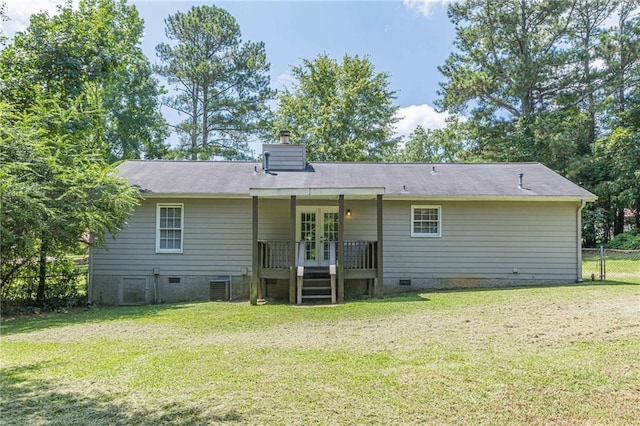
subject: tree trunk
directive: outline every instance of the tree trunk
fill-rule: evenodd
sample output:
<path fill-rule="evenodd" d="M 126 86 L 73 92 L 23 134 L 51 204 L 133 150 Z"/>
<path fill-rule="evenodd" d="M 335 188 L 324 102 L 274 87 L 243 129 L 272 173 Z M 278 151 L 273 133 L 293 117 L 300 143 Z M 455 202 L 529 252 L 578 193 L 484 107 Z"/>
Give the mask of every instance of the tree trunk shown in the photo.
<path fill-rule="evenodd" d="M 36 302 L 40 307 L 44 307 L 45 297 L 46 280 L 47 272 L 47 260 L 48 242 L 45 236 L 42 239 L 40 251 L 39 262 L 38 286 L 37 291 Z"/>
<path fill-rule="evenodd" d="M 617 211 L 616 209 L 616 214 L 614 224 L 614 230 L 613 232 L 614 236 L 620 234 L 624 232 L 624 225 L 625 213 L 624 209 L 618 209 Z"/>
<path fill-rule="evenodd" d="M 597 246 L 597 242 L 596 237 L 597 233 L 596 229 L 595 222 L 592 222 L 587 225 L 587 232 L 585 232 L 586 235 L 585 240 L 585 247 L 595 247 Z"/>
<path fill-rule="evenodd" d="M 198 117 L 198 103 L 199 89 L 197 83 L 193 83 L 192 104 L 191 133 L 190 137 L 191 141 L 191 160 L 198 160 L 198 143 L 197 139 Z"/>
<path fill-rule="evenodd" d="M 584 76 L 586 82 L 585 91 L 586 106 L 588 118 L 588 139 L 585 144 L 581 137 L 578 140 L 578 154 L 584 156 L 591 152 L 596 140 L 596 122 L 595 101 L 593 92 L 591 70 L 591 62 L 590 47 L 589 43 L 590 33 L 587 33 L 583 47 L 587 53 L 583 64 Z"/>
<path fill-rule="evenodd" d="M 201 128 L 202 136 L 202 151 L 204 152 L 208 160 L 210 154 L 208 150 L 208 112 L 209 114 L 208 106 L 209 98 L 208 100 L 209 88 L 209 84 L 208 80 L 205 80 L 202 88 L 203 92 L 202 109 L 202 130 Z"/>

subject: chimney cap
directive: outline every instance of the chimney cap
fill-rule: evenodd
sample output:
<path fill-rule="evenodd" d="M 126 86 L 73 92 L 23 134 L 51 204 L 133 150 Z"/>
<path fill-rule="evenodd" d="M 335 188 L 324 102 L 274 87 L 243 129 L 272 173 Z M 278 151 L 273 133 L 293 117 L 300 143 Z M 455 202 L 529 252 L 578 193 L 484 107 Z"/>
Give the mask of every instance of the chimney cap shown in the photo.
<path fill-rule="evenodd" d="M 283 144 L 288 144 L 290 143 L 289 136 L 290 136 L 290 132 L 287 130 L 282 130 L 279 132 L 280 138 L 280 143 Z"/>

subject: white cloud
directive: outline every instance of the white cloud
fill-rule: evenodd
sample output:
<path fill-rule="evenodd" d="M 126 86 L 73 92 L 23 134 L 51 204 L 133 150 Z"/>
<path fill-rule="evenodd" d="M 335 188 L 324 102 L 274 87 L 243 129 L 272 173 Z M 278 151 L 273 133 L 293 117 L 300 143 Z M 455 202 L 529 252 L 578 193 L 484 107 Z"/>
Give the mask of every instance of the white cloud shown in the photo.
<path fill-rule="evenodd" d="M 437 112 L 434 108 L 426 104 L 422 104 L 420 105 L 413 105 L 406 107 L 399 108 L 396 116 L 400 119 L 396 126 L 396 135 L 404 138 L 409 136 L 416 128 L 419 125 L 426 129 L 438 129 L 446 127 L 446 120 L 451 114 Z"/>
<path fill-rule="evenodd" d="M 444 7 L 448 3 L 456 0 L 403 0 L 403 4 L 407 7 L 425 16 L 426 17 L 430 17 L 433 13 L 434 10 L 438 7 Z"/>
<path fill-rule="evenodd" d="M 0 23 L 2 31 L 6 36 L 12 37 L 18 31 L 23 31 L 28 27 L 30 15 L 41 12 L 47 12 L 50 14 L 55 14 L 57 6 L 65 4 L 65 0 L 3 0 L 6 5 L 5 13 L 10 20 Z M 77 6 L 79 0 L 72 0 L 73 6 Z"/>
<path fill-rule="evenodd" d="M 279 90 L 281 90 L 285 88 L 292 89 L 296 81 L 294 77 L 290 74 L 286 72 L 285 72 L 277 76 L 276 81 L 274 87 Z"/>

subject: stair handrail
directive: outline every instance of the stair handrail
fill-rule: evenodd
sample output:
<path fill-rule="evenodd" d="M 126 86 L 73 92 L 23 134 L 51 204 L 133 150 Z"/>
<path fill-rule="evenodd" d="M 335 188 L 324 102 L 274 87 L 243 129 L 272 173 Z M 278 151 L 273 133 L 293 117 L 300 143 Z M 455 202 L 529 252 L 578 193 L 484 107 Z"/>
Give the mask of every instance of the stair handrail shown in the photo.
<path fill-rule="evenodd" d="M 306 243 L 305 240 L 300 240 L 298 248 L 297 273 L 296 272 L 297 278 L 297 304 L 300 305 L 302 304 L 302 290 L 304 279 L 304 263 L 306 247 Z"/>
<path fill-rule="evenodd" d="M 336 264 L 336 241 L 329 241 L 329 268 L 331 283 L 331 303 L 334 304 L 336 303 L 336 269 L 337 271 Z"/>

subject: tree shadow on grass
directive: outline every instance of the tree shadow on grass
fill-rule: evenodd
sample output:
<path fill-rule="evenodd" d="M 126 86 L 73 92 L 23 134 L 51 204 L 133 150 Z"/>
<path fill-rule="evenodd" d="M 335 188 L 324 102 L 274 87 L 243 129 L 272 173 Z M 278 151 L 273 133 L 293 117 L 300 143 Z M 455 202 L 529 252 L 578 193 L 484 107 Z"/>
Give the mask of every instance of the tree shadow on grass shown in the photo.
<path fill-rule="evenodd" d="M 47 313 L 3 318 L 0 327 L 1 334 L 6 335 L 37 331 L 50 328 L 90 323 L 98 323 L 108 321 L 133 319 L 147 317 L 152 317 L 168 310 L 177 310 L 186 308 L 191 305 L 198 302 L 151 305 L 129 306 L 97 307 L 89 309 L 83 309 L 73 310 L 63 313 Z"/>
<path fill-rule="evenodd" d="M 207 414 L 197 407 L 190 407 L 176 401 L 160 406 L 146 408 L 117 395 L 87 390 L 86 394 L 63 389 L 60 384 L 50 380 L 28 378 L 46 365 L 41 363 L 20 367 L 0 369 L 0 411 L 3 425 L 25 425 L 32 424 L 55 425 L 175 425 L 205 425 L 243 422 L 241 415 L 234 410 L 213 414 Z"/>

